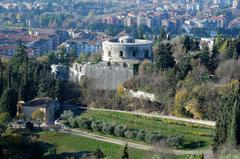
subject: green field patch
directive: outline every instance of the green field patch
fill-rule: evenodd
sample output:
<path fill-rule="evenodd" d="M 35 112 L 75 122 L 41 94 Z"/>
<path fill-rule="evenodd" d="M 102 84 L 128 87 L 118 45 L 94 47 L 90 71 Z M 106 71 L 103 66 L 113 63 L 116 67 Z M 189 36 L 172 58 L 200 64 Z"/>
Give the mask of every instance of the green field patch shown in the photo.
<path fill-rule="evenodd" d="M 101 130 L 98 130 L 98 123 L 100 123 L 117 126 L 121 126 L 126 129 L 133 130 L 142 131 L 147 134 L 151 133 L 154 134 L 160 135 L 159 138 L 164 138 L 166 139 L 172 136 L 179 136 L 179 135 L 183 137 L 183 143 L 177 148 L 182 149 L 206 149 L 210 147 L 212 142 L 212 137 L 214 133 L 214 129 L 211 127 L 203 125 L 193 123 L 189 123 L 167 119 L 163 119 L 155 117 L 149 117 L 137 115 L 126 113 L 106 111 L 94 110 L 90 110 L 83 112 L 78 116 L 77 115 L 78 120 L 87 119 L 96 122 L 94 126 L 96 128 L 92 130 L 95 133 L 101 134 Z M 128 139 L 129 141 L 136 140 L 136 137 L 133 138 L 129 137 L 129 138 L 123 135 L 112 135 L 112 137 L 123 137 L 124 140 Z M 104 136 L 107 133 L 102 133 Z M 129 133 L 135 133 L 134 131 Z M 133 134 L 127 134 L 130 136 Z M 89 130 L 92 128 L 88 129 Z"/>
<path fill-rule="evenodd" d="M 45 131 L 41 132 L 36 132 L 39 136 L 38 141 L 44 142 L 55 146 L 57 151 L 57 155 L 61 157 L 61 155 L 68 153 L 69 154 L 73 154 L 89 152 L 93 152 L 97 149 L 100 148 L 106 156 L 110 159 L 120 159 L 123 151 L 123 146 L 114 144 L 106 143 L 107 142 L 98 141 L 84 137 L 67 134 L 56 132 L 48 131 Z M 155 155 L 162 157 L 166 159 L 179 159 L 188 158 L 185 156 L 180 156 L 161 154 L 163 153 L 157 152 L 146 151 L 130 148 L 128 148 L 130 159 L 151 159 Z M 50 158 L 49 153 L 45 153 L 45 158 Z"/>

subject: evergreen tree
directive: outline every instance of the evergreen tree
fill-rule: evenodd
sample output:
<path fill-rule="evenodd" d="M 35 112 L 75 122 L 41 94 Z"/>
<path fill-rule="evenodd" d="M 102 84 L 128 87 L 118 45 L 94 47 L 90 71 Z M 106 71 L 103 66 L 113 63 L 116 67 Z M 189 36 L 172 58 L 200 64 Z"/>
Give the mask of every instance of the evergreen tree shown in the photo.
<path fill-rule="evenodd" d="M 63 101 L 64 89 L 64 81 L 60 80 L 58 80 L 56 81 L 55 92 L 55 96 L 61 103 Z"/>
<path fill-rule="evenodd" d="M 172 55 L 171 47 L 170 43 L 160 43 L 155 50 L 154 54 L 155 58 L 154 56 L 154 62 L 156 66 L 157 69 L 163 69 L 161 70 L 169 68 L 174 67 L 175 63 L 174 58 Z"/>
<path fill-rule="evenodd" d="M 128 149 L 128 145 L 126 144 L 124 147 L 123 154 L 122 155 L 122 159 L 129 159 Z"/>
<path fill-rule="evenodd" d="M 186 58 L 181 59 L 176 65 L 176 68 L 177 72 L 176 77 L 178 80 L 182 80 L 186 77 L 188 73 L 192 68 L 190 61 L 190 59 Z"/>
<path fill-rule="evenodd" d="M 220 107 L 216 123 L 216 132 L 214 137 L 213 150 L 217 150 L 220 145 L 227 143 L 233 148 L 240 145 L 240 105 L 240 86 L 238 86 L 238 89 L 233 91 L 232 93 L 221 98 Z"/>
<path fill-rule="evenodd" d="M 191 40 L 189 36 L 187 35 L 186 34 L 183 38 L 183 46 L 186 50 L 187 53 L 191 48 Z"/>
<path fill-rule="evenodd" d="M 9 67 L 8 70 L 8 86 L 4 91 L 0 99 L 0 113 L 4 113 L 5 112 L 9 113 L 11 117 L 14 117 L 16 114 L 16 108 L 17 100 L 16 95 L 13 89 L 12 88 L 12 84 L 11 67 Z"/>
<path fill-rule="evenodd" d="M 225 143 L 227 139 L 228 133 L 228 131 L 230 127 L 231 122 L 230 118 L 232 110 L 232 102 L 234 99 L 233 93 L 231 93 L 231 94 L 223 96 L 220 100 L 220 104 L 217 118 L 216 125 L 215 135 L 213 141 L 213 150 L 217 150 L 217 149 L 220 145 Z"/>
<path fill-rule="evenodd" d="M 20 44 L 17 48 L 16 53 L 11 59 L 9 65 L 10 63 L 12 77 L 13 79 L 11 83 L 12 85 L 12 89 L 16 92 L 20 91 L 19 90 L 20 84 L 22 80 L 22 77 L 24 73 L 28 68 L 28 56 L 26 51 L 26 47 Z"/>
<path fill-rule="evenodd" d="M 236 41 L 235 41 L 231 39 L 230 40 L 229 38 L 228 43 L 226 51 L 225 56 L 226 59 L 230 59 L 233 58 L 234 55 L 236 51 Z"/>
<path fill-rule="evenodd" d="M 164 27 L 161 27 L 160 30 L 159 40 L 158 38 L 159 42 L 160 41 L 168 39 L 167 38 L 167 34 Z"/>
<path fill-rule="evenodd" d="M 235 97 L 234 105 L 232 111 L 232 116 L 231 123 L 229 131 L 230 131 L 229 133 L 228 140 L 228 144 L 235 148 L 235 146 L 240 145 L 240 89 L 239 87 L 238 89 L 234 95 Z M 240 87 L 240 85 L 238 86 Z"/>
<path fill-rule="evenodd" d="M 1 60 L 0 58 L 0 98 L 3 92 L 3 88 L 4 90 L 3 86 L 4 88 L 3 83 L 3 64 Z"/>

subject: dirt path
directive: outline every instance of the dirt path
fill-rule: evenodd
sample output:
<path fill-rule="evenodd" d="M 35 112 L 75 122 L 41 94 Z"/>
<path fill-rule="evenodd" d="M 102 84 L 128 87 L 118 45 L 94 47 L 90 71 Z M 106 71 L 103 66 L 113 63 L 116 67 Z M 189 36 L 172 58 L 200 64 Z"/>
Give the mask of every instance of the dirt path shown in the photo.
<path fill-rule="evenodd" d="M 175 150 L 163 148 L 157 147 L 141 144 L 131 142 L 127 142 L 129 147 L 141 150 L 150 151 L 155 151 L 167 154 L 181 155 L 194 154 L 209 154 L 210 150 Z M 75 129 L 64 129 L 59 132 L 61 132 L 74 135 L 85 137 L 99 141 L 101 141 L 114 144 L 121 145 L 125 145 L 126 143 L 126 141 L 120 140 L 98 135 Z"/>
<path fill-rule="evenodd" d="M 166 119 L 170 119 L 173 120 L 186 122 L 198 124 L 210 126 L 215 126 L 215 122 L 214 121 L 202 120 L 193 119 L 187 118 L 178 117 L 167 115 L 162 115 L 155 113 L 147 114 L 149 113 L 138 112 L 134 112 L 126 111 L 116 110 L 104 109 L 92 108 L 80 107 L 81 109 L 92 110 L 106 111 L 113 112 L 117 112 L 130 114 L 141 115 L 141 116 L 154 117 Z"/>

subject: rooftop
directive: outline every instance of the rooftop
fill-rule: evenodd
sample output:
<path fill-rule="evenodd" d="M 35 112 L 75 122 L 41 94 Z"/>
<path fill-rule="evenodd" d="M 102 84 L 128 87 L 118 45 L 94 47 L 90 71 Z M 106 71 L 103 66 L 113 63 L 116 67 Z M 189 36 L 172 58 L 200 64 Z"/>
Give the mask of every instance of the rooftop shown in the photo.
<path fill-rule="evenodd" d="M 53 102 L 57 102 L 57 101 L 51 98 L 47 97 L 43 97 L 39 98 L 36 98 L 32 100 L 25 103 L 24 106 L 29 107 L 47 107 Z"/>
<path fill-rule="evenodd" d="M 129 36 L 125 36 L 121 37 L 115 37 L 108 40 L 102 43 L 110 43 L 116 45 L 116 44 L 123 45 L 137 45 L 142 44 L 140 45 L 148 44 L 152 44 L 153 42 L 149 40 L 139 39 L 134 39 L 133 37 Z"/>

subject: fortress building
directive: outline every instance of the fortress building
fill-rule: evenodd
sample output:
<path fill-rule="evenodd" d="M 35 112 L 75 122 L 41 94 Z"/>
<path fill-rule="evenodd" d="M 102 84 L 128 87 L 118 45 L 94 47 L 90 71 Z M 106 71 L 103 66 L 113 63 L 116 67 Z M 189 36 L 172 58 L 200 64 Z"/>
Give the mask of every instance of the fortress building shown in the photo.
<path fill-rule="evenodd" d="M 102 54 L 102 61 L 98 63 L 89 63 L 91 62 L 85 63 L 80 64 L 75 62 L 68 70 L 68 76 L 65 76 L 70 80 L 79 83 L 83 77 L 87 77 L 87 79 L 91 84 L 93 88 L 101 90 L 116 90 L 118 86 L 122 84 L 129 79 L 134 76 L 136 68 L 134 67 L 139 65 L 142 61 L 146 59 L 152 61 L 152 41 L 146 40 L 135 39 L 128 36 L 117 38 L 113 38 L 109 40 L 102 43 L 103 47 Z M 56 74 L 56 77 L 60 78 L 64 71 L 58 66 L 52 66 L 52 72 Z"/>
<path fill-rule="evenodd" d="M 115 62 L 126 63 L 130 64 L 139 63 L 146 59 L 152 60 L 152 46 L 153 42 L 149 40 L 145 40 L 135 39 L 129 36 L 125 36 L 123 37 L 117 38 L 113 38 L 109 40 L 102 43 L 103 47 L 103 51 L 102 60 L 108 62 Z"/>

